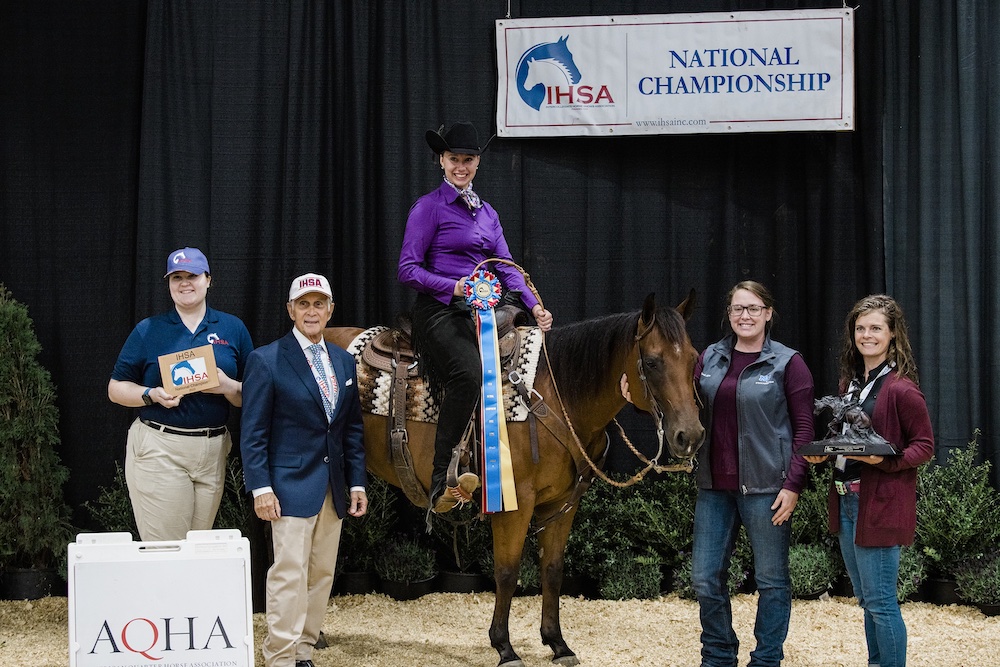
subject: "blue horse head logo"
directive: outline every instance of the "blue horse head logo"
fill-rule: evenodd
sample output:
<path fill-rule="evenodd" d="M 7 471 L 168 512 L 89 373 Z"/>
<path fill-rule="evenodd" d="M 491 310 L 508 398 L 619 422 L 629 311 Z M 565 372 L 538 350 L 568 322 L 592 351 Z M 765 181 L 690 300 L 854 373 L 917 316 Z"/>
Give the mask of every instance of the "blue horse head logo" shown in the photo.
<path fill-rule="evenodd" d="M 559 73 L 572 86 L 580 81 L 582 75 L 567 46 L 568 34 L 555 42 L 537 44 L 526 51 L 522 56 L 517 66 L 516 75 L 517 90 L 523 101 L 532 108 L 539 110 L 545 98 L 545 84 L 542 79 L 543 73 L 539 65 L 543 64 L 552 66 L 543 69 Z"/>
<path fill-rule="evenodd" d="M 183 383 L 183 378 L 188 377 L 195 374 L 195 368 L 187 361 L 182 361 L 174 366 L 172 370 L 172 381 L 175 386 L 181 386 Z"/>

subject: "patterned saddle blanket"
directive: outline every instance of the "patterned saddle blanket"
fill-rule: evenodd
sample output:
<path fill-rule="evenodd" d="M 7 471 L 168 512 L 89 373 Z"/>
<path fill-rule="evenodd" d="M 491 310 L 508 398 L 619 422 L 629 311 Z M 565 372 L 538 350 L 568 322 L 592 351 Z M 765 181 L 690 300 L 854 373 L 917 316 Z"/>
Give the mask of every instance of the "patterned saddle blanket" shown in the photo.
<path fill-rule="evenodd" d="M 371 365 L 365 358 L 364 350 L 381 334 L 389 329 L 384 326 L 378 326 L 367 329 L 357 336 L 346 349 L 356 358 L 358 388 L 363 411 L 387 417 L 391 398 L 392 372 Z M 407 380 L 406 419 L 412 421 L 438 423 L 439 406 L 425 380 L 420 373 L 411 373 Z M 541 330 L 536 327 L 521 326 L 516 328 L 519 336 L 519 347 L 514 370 L 521 378 L 530 394 L 536 375 L 543 337 Z M 503 380 L 503 403 L 507 422 L 525 421 L 529 413 L 527 405 L 509 380 L 510 372 L 505 372 Z"/>

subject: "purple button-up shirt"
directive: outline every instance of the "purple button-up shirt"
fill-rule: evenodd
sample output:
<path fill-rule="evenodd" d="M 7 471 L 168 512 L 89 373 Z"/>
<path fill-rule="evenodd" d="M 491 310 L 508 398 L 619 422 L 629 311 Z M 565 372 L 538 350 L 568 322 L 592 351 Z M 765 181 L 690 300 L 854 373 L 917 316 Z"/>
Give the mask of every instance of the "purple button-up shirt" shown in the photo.
<path fill-rule="evenodd" d="M 456 281 L 462 277 L 470 275 L 477 264 L 487 258 L 512 259 L 497 213 L 485 200 L 481 209 L 471 210 L 455 189 L 446 181 L 440 187 L 418 199 L 412 206 L 408 217 L 398 265 L 397 277 L 400 282 L 420 292 L 428 294 L 444 304 L 450 303 Z M 507 264 L 491 263 L 484 266 L 497 275 L 507 289 L 521 290 L 523 303 L 530 310 L 538 301 L 532 292 L 528 289 L 520 272 Z"/>

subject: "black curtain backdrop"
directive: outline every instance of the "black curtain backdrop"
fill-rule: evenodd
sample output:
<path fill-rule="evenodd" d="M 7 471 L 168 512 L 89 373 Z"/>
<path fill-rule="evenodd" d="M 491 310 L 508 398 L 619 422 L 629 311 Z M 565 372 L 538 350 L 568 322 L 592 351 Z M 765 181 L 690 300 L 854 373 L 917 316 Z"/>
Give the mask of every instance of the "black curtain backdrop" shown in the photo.
<path fill-rule="evenodd" d="M 413 200 L 439 183 L 440 171 L 422 136 L 426 130 L 468 118 L 486 135 L 494 131 L 496 87 L 495 21 L 507 16 L 508 2 L 277 2 L 150 0 L 144 3 L 3 3 L 0 7 L 0 279 L 30 310 L 60 394 L 62 457 L 73 471 L 67 495 L 75 505 L 94 497 L 124 455 L 125 429 L 135 414 L 108 401 L 105 386 L 118 351 L 136 321 L 171 306 L 162 277 L 166 253 L 185 244 L 203 248 L 213 267 L 212 306 L 241 316 L 259 346 L 288 331 L 283 303 L 290 278 L 309 270 L 329 275 L 338 298 L 334 325 L 387 324 L 413 300 L 394 278 L 406 214 Z M 833 393 L 843 318 L 854 300 L 877 290 L 893 292 L 906 309 L 940 447 L 962 445 L 981 427 L 986 454 L 1000 460 L 992 435 L 998 398 L 989 381 L 998 365 L 994 261 L 1000 212 L 997 135 L 1000 14 L 990 0 L 902 0 L 864 5 L 856 12 L 857 127 L 853 132 L 495 140 L 485 156 L 475 188 L 500 211 L 515 258 L 528 269 L 558 324 L 636 308 L 651 290 L 661 303 L 677 304 L 695 287 L 700 307 L 688 327 L 699 350 L 723 333 L 722 298 L 735 281 L 751 277 L 769 285 L 778 300 L 774 337 L 802 351 L 821 393 Z M 829 1 L 723 0 L 600 1 L 536 0 L 510 3 L 511 18 L 837 7 Z M 624 410 L 623 420 L 644 446 L 652 445 L 648 424 Z"/>

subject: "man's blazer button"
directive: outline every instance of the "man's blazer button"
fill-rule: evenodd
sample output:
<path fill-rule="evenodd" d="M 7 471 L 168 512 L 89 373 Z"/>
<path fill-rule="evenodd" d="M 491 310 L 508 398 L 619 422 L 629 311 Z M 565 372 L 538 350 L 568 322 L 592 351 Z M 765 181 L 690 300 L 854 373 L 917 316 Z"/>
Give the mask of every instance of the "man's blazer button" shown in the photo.
<path fill-rule="evenodd" d="M 326 463 L 328 464 L 330 460 L 328 456 L 325 456 L 324 459 L 324 463 Z"/>

